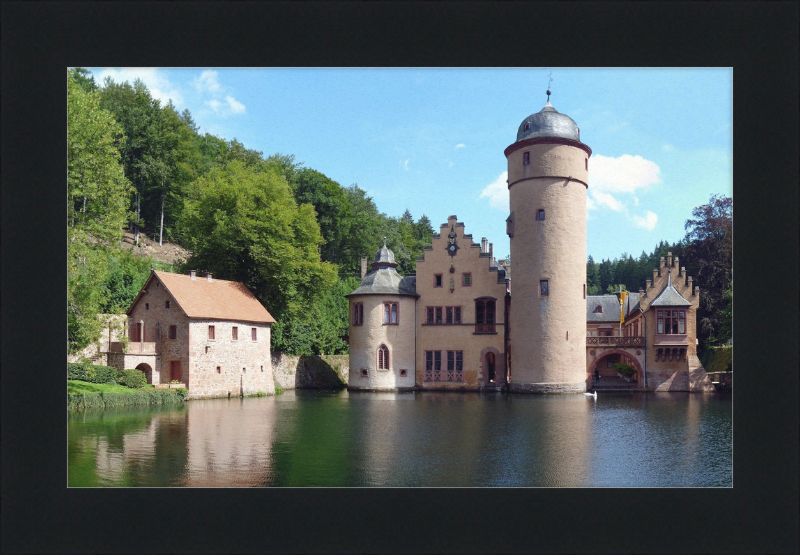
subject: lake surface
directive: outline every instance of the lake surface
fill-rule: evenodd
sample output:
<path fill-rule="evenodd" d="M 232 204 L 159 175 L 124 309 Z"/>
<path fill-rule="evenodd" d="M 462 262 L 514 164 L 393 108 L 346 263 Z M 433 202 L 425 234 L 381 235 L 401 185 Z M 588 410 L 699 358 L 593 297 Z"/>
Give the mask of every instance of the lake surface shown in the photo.
<path fill-rule="evenodd" d="M 161 487 L 732 487 L 732 406 L 730 394 L 600 392 L 596 400 L 581 394 L 553 396 L 463 393 L 381 393 L 298 390 L 273 397 L 190 401 L 182 405 L 79 410 L 68 413 L 68 486 L 73 487 L 116 486 Z"/>

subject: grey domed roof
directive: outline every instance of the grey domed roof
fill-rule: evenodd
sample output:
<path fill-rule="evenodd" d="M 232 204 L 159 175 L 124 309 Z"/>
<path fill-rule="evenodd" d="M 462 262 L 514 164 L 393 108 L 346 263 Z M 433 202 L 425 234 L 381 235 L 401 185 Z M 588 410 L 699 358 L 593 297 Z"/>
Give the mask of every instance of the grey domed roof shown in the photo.
<path fill-rule="evenodd" d="M 559 113 L 549 102 L 546 105 L 540 112 L 530 115 L 520 124 L 517 136 L 517 142 L 525 139 L 538 138 L 562 138 L 580 141 L 580 131 L 575 121 L 567 115 Z"/>
<path fill-rule="evenodd" d="M 396 266 L 394 255 L 392 251 L 384 244 L 376 253 L 372 265 L 374 267 L 378 265 L 392 265 Z"/>
<path fill-rule="evenodd" d="M 345 296 L 368 295 L 375 294 L 390 295 L 417 296 L 416 291 L 416 276 L 401 277 L 393 267 L 382 266 L 373 270 L 363 278 L 359 287 L 355 291 Z"/>

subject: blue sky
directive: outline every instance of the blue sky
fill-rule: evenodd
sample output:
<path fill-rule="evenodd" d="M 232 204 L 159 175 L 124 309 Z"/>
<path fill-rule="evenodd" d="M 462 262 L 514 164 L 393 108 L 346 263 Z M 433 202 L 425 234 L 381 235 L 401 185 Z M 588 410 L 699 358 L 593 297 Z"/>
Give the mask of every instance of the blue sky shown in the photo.
<path fill-rule="evenodd" d="M 504 149 L 514 142 L 521 120 L 544 107 L 549 77 L 553 107 L 577 121 L 582 139 L 591 149 L 587 203 L 587 252 L 597 260 L 651 251 L 660 240 L 677 241 L 685 235 L 684 226 L 693 208 L 707 202 L 712 194 L 732 195 L 732 69 L 728 68 L 589 68 L 230 68 L 90 68 L 98 84 L 107 76 L 118 82 L 141 78 L 156 98 L 172 101 L 179 110 L 188 108 L 201 130 L 229 140 L 234 138 L 265 155 L 291 154 L 306 167 L 316 169 L 346 187 L 355 183 L 372 197 L 380 211 L 395 217 L 409 209 L 415 219 L 427 214 L 436 229 L 454 213 L 477 241 L 486 236 L 500 259 L 510 252 L 505 229 L 508 206 Z"/>

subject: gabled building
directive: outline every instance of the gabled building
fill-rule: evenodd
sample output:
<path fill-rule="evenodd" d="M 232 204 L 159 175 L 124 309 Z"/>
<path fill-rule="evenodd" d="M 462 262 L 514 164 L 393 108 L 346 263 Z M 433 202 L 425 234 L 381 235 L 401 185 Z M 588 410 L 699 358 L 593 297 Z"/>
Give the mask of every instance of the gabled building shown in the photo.
<path fill-rule="evenodd" d="M 118 368 L 137 368 L 145 373 L 148 382 L 155 385 L 176 382 L 185 384 L 191 397 L 223 397 L 274 392 L 270 347 L 273 318 L 266 309 L 242 283 L 212 278 L 211 273 L 199 278 L 194 271 L 182 275 L 154 270 L 127 312 L 128 320 L 126 333 L 129 342 L 126 348 L 121 342 L 112 342 L 109 347 L 108 365 Z"/>
<path fill-rule="evenodd" d="M 618 362 L 633 365 L 637 371 L 633 381 L 637 388 L 655 391 L 715 391 L 697 355 L 696 314 L 699 306 L 700 288 L 693 285 L 693 278 L 687 275 L 685 267 L 681 267 L 679 259 L 668 252 L 666 259 L 662 257 L 658 268 L 653 270 L 653 276 L 638 293 L 628 293 L 622 307 L 616 295 L 593 296 L 587 297 L 587 384 L 591 384 L 596 371 L 600 378 L 616 376 L 614 364 Z"/>

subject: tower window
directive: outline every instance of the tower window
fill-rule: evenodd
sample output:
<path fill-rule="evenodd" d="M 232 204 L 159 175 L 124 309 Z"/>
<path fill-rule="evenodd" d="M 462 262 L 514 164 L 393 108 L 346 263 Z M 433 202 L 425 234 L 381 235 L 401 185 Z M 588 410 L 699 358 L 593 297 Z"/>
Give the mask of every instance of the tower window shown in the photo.
<path fill-rule="evenodd" d="M 434 287 L 442 287 L 442 274 L 436 274 L 434 277 Z"/>
<path fill-rule="evenodd" d="M 526 166 L 530 165 L 530 152 L 524 152 L 523 157 L 523 165 Z"/>
<path fill-rule="evenodd" d="M 353 325 L 363 325 L 363 303 L 353 303 Z"/>
<path fill-rule="evenodd" d="M 378 349 L 378 370 L 388 370 L 390 365 L 389 356 L 389 350 L 385 345 L 381 345 Z"/>
<path fill-rule="evenodd" d="M 545 220 L 545 210 L 543 209 L 538 209 L 537 212 L 536 219 L 537 221 L 541 221 Z"/>
<path fill-rule="evenodd" d="M 384 316 L 383 323 L 384 325 L 391 324 L 399 324 L 398 307 L 398 303 L 394 302 L 384 302 Z"/>
<path fill-rule="evenodd" d="M 549 294 L 549 284 L 548 280 L 540 280 L 540 295 L 543 296 L 548 296 Z"/>
<path fill-rule="evenodd" d="M 585 158 L 585 168 L 587 172 L 588 170 L 588 158 Z"/>

